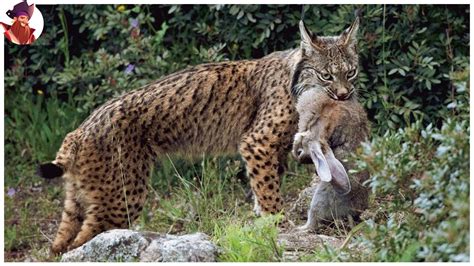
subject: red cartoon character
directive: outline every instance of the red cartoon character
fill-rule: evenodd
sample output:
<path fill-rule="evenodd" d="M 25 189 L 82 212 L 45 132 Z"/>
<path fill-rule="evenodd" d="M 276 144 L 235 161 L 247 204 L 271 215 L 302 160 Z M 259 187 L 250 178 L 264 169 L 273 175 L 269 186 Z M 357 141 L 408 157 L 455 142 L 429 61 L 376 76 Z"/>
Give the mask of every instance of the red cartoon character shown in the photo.
<path fill-rule="evenodd" d="M 14 6 L 13 10 L 9 10 L 5 13 L 14 20 L 11 26 L 0 21 L 0 25 L 4 28 L 4 34 L 7 39 L 12 42 L 16 44 L 23 45 L 31 44 L 35 41 L 35 37 L 33 34 L 35 29 L 29 27 L 29 22 L 33 14 L 34 10 L 34 4 L 28 5 L 27 0 L 23 0 L 23 2 L 19 3 Z"/>

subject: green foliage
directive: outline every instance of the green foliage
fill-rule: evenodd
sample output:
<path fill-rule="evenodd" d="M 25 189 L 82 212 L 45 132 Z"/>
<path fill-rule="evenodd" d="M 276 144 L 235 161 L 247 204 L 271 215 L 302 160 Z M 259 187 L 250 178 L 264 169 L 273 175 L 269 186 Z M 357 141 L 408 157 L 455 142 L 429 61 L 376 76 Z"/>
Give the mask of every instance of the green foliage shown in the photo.
<path fill-rule="evenodd" d="M 251 224 L 242 225 L 241 223 L 230 223 L 224 228 L 216 226 L 214 235 L 215 240 L 223 250 L 222 254 L 220 255 L 219 260 L 223 262 L 268 262 L 281 261 L 284 248 L 277 243 L 278 230 L 276 226 L 283 217 L 282 215 L 272 215 L 263 217 L 257 219 Z"/>
<path fill-rule="evenodd" d="M 162 163 L 174 171 L 174 178 L 178 183 L 170 189 L 168 196 L 164 197 L 163 191 L 157 191 L 153 189 L 152 194 L 155 198 L 152 202 L 158 202 L 158 206 L 150 209 L 148 203 L 139 222 L 144 230 L 149 230 L 161 232 L 185 232 L 189 233 L 198 231 L 213 235 L 213 239 L 223 250 L 219 257 L 219 261 L 277 261 L 281 260 L 283 248 L 276 244 L 278 229 L 275 225 L 282 219 L 282 215 L 268 216 L 255 220 L 250 204 L 242 204 L 245 192 L 243 188 L 235 178 L 239 167 L 238 161 L 215 158 L 211 159 L 203 159 L 199 165 L 195 166 L 188 165 L 182 169 L 175 166 L 175 161 L 170 158 Z M 185 178 L 181 173 L 187 174 L 194 173 L 190 178 Z M 151 218 L 147 216 L 148 211 L 154 214 Z"/>
<path fill-rule="evenodd" d="M 418 122 L 396 132 L 379 137 L 374 137 L 371 143 L 366 144 L 359 157 L 359 167 L 369 169 L 371 177 L 368 183 L 381 205 L 376 213 L 366 222 L 368 226 L 358 240 L 364 247 L 365 253 L 358 254 L 362 257 L 351 259 L 378 261 L 469 261 L 469 114 L 467 80 L 456 82 L 457 95 L 453 102 L 448 105 L 451 109 L 440 112 L 446 117 L 443 122 L 441 128 L 436 128 L 431 125 L 424 127 Z"/>
<path fill-rule="evenodd" d="M 6 111 L 5 122 L 6 128 L 5 132 L 6 138 L 5 144 L 6 166 L 7 164 L 6 173 L 9 177 L 15 176 L 13 167 L 17 168 L 26 163 L 33 165 L 45 161 L 54 159 L 56 153 L 60 146 L 65 135 L 76 128 L 84 117 L 78 116 L 76 105 L 71 101 L 67 102 L 63 102 L 54 97 L 46 101 L 42 95 L 34 96 L 21 94 L 9 97 L 9 104 L 16 106 L 20 106 L 23 108 L 12 108 Z M 7 184 L 16 180 L 7 179 Z"/>
<path fill-rule="evenodd" d="M 239 216 L 243 218 L 251 215 L 250 206 L 242 203 L 245 193 L 244 186 L 235 178 L 240 166 L 239 161 L 217 158 L 204 158 L 197 164 L 169 158 L 161 162 L 159 168 L 154 171 L 150 188 L 154 198 L 151 202 L 156 201 L 159 205 L 152 208 L 147 205 L 139 223 L 148 230 L 161 231 L 174 231 L 185 224 L 186 228 L 179 230 L 187 232 L 194 232 L 198 231 L 211 234 L 217 225 L 224 226 L 232 217 Z M 157 214 L 148 217 L 148 210 Z"/>

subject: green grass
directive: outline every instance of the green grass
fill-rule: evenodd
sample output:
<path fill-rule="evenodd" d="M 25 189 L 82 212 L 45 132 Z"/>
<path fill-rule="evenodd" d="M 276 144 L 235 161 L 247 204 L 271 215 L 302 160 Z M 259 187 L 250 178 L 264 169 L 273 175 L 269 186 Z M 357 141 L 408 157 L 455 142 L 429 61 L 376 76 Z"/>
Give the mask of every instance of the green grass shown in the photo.
<path fill-rule="evenodd" d="M 9 99 L 6 103 L 5 128 L 5 152 L 6 176 L 8 176 L 5 185 L 13 185 L 21 180 L 21 174 L 34 168 L 37 163 L 54 159 L 56 153 L 60 146 L 65 135 L 76 128 L 83 119 L 83 115 L 77 112 L 77 108 L 70 98 L 67 102 L 63 102 L 54 97 L 47 100 L 41 95 L 35 95 L 20 94 L 7 98 Z"/>
<path fill-rule="evenodd" d="M 235 160 L 225 160 L 228 158 L 203 158 L 199 163 L 182 167 L 190 171 L 182 173 L 176 166 L 173 159 L 169 158 L 161 163 L 165 170 L 171 166 L 174 170 L 174 179 L 179 183 L 169 191 L 169 196 L 164 198 L 156 189 L 151 187 L 151 197 L 159 200 L 152 208 L 153 200 L 149 201 L 140 222 L 145 230 L 173 233 L 190 233 L 198 231 L 212 235 L 214 240 L 224 251 L 218 260 L 231 262 L 238 261 L 280 261 L 283 249 L 275 243 L 278 232 L 276 225 L 282 218 L 282 216 L 271 216 L 260 218 L 254 221 L 255 217 L 251 210 L 252 205 L 244 200 L 246 192 L 245 187 L 236 177 L 240 169 L 240 162 Z M 150 218 L 145 213 L 149 211 L 155 214 Z M 155 174 L 153 179 L 163 177 Z"/>
<path fill-rule="evenodd" d="M 181 165 L 185 171 L 178 170 L 173 159 L 169 158 L 159 163 L 163 170 L 157 169 L 152 178 L 152 183 L 163 184 L 169 183 L 165 179 L 173 179 L 174 187 L 157 187 L 149 186 L 150 195 L 139 223 L 146 226 L 149 230 L 173 232 L 185 225 L 186 229 L 182 232 L 193 232 L 198 231 L 209 233 L 213 231 L 215 224 L 244 213 L 249 209 L 243 199 L 245 195 L 245 187 L 237 180 L 236 175 L 239 169 L 239 164 L 235 161 L 227 161 L 219 158 L 207 159 L 202 159 L 200 164 L 184 164 L 181 160 Z M 162 175 L 162 171 L 166 171 L 171 166 L 175 172 L 171 175 Z M 157 182 L 160 178 L 165 180 Z M 147 213 L 152 212 L 151 217 Z"/>
<path fill-rule="evenodd" d="M 4 182 L 5 188 L 5 210 L 4 239 L 6 258 L 10 257 L 14 260 L 25 259 L 27 255 L 32 259 L 42 261 L 56 260 L 49 255 L 50 241 L 54 236 L 61 213 L 62 203 L 62 195 L 61 180 L 47 181 L 35 176 L 35 170 L 38 163 L 53 159 L 65 135 L 79 124 L 83 118 L 77 111 L 72 101 L 62 101 L 54 97 L 46 99 L 41 95 L 17 94 L 9 97 L 6 103 L 5 128 L 5 178 Z M 11 196 L 6 194 L 10 188 L 15 190 L 15 194 Z"/>
<path fill-rule="evenodd" d="M 5 251 L 11 254 L 23 253 L 25 249 L 28 250 L 28 255 L 34 256 L 39 260 L 50 260 L 48 248 L 50 244 L 50 238 L 52 238 L 57 225 L 56 221 L 61 212 L 58 212 L 60 202 L 53 200 L 61 194 L 57 186 L 47 187 L 43 187 L 38 184 L 31 186 L 24 186 L 16 192 L 14 196 L 5 196 L 5 216 L 4 237 Z M 43 192 L 39 190 L 45 188 Z"/>
<path fill-rule="evenodd" d="M 271 215 L 256 219 L 252 222 L 247 222 L 237 221 L 233 223 L 229 223 L 223 227 L 216 224 L 214 232 L 214 241 L 224 250 L 220 256 L 218 260 L 225 262 L 270 262 L 281 261 L 284 249 L 285 248 L 277 243 L 278 231 L 277 224 L 283 219 L 283 215 Z"/>

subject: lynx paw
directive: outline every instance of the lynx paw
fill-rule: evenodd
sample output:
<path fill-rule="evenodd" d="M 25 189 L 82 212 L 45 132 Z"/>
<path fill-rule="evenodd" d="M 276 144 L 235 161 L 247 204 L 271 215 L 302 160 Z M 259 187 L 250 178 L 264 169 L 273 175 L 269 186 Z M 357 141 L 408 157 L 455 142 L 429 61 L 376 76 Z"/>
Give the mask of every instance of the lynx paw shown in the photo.
<path fill-rule="evenodd" d="M 65 243 L 54 243 L 51 247 L 51 249 L 50 250 L 52 255 L 56 256 L 61 254 L 67 251 L 67 244 Z"/>

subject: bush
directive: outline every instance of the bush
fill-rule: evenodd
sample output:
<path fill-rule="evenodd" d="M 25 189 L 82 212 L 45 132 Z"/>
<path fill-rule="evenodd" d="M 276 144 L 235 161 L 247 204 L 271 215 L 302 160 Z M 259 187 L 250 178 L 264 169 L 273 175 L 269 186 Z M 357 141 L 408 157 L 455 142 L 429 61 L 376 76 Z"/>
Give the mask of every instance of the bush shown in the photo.
<path fill-rule="evenodd" d="M 451 109 L 444 112 L 445 119 L 440 129 L 436 128 L 431 125 L 424 127 L 419 121 L 392 134 L 388 133 L 380 137 L 374 137 L 372 141 L 365 145 L 358 159 L 358 166 L 362 169 L 369 169 L 372 178 L 367 182 L 377 199 L 374 203 L 376 210 L 366 222 L 368 225 L 362 235 L 356 241 L 364 246 L 364 251 L 358 259 L 353 253 L 351 259 L 378 261 L 469 261 L 469 186 L 470 182 L 469 167 L 469 102 L 467 80 L 456 83 L 457 98 L 447 106 Z M 464 71 L 464 77 L 469 75 Z"/>

